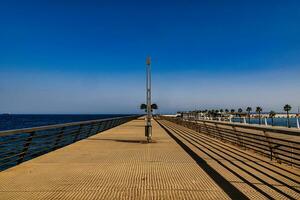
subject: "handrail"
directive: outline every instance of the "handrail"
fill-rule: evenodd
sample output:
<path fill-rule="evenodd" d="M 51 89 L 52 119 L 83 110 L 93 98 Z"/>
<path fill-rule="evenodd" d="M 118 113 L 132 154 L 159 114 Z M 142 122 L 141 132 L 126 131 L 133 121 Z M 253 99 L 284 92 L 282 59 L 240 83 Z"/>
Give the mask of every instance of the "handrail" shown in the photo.
<path fill-rule="evenodd" d="M 198 120 L 196 121 L 216 124 L 226 125 L 234 127 L 246 128 L 256 130 L 257 130 L 280 133 L 289 135 L 300 136 L 300 130 L 293 128 L 288 128 L 277 126 L 276 127 L 272 126 L 268 126 L 252 124 L 244 124 L 237 122 L 228 122 L 212 120 Z"/>
<path fill-rule="evenodd" d="M 134 116 L 140 116 L 138 115 L 130 115 L 128 116 L 120 117 L 108 118 L 96 120 L 91 120 L 75 122 L 66 123 L 50 125 L 34 127 L 30 128 L 16 129 L 10 130 L 0 131 L 0 137 L 10 135 L 22 133 L 28 133 L 34 131 L 39 131 L 49 129 L 53 129 L 65 127 L 80 125 L 95 123 L 105 121 L 113 120 L 117 119 L 126 118 L 126 117 L 130 118 Z"/>
<path fill-rule="evenodd" d="M 140 117 L 140 115 L 128 115 L 128 116 L 85 121 L 60 124 L 13 130 L 1 131 L 0 134 L 0 171 L 16 165 L 21 163 L 25 161 L 44 154 L 57 149 L 68 145 L 106 130 Z"/>
<path fill-rule="evenodd" d="M 285 163 L 300 168 L 300 131 L 298 130 L 287 128 L 269 127 L 265 127 L 257 125 L 250 125 L 216 121 L 206 120 L 202 120 L 192 121 L 184 120 L 180 118 L 161 116 L 160 118 L 186 127 L 193 130 L 207 135 L 214 138 L 221 140 L 221 141 L 230 143 L 244 149 L 248 149 L 253 151 L 261 155 L 270 157 L 271 161 L 275 157 L 275 160 L 280 163 Z"/>

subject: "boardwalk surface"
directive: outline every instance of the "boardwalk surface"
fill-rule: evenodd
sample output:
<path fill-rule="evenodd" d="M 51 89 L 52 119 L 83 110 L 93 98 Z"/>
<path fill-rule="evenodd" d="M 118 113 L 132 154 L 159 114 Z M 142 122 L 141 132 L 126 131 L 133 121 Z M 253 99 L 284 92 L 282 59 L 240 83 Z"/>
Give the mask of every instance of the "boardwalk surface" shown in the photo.
<path fill-rule="evenodd" d="M 150 144 L 145 143 L 144 130 L 144 120 L 135 120 L 78 142 L 21 164 L 0 173 L 0 199 L 131 199 L 255 199 L 300 199 L 299 191 L 300 171 L 271 161 L 265 158 L 243 150 L 183 127 L 164 120 L 159 121 L 162 127 L 153 121 L 154 142 Z"/>
<path fill-rule="evenodd" d="M 135 120 L 73 144 L 16 166 L 0 173 L 0 199 L 113 199 L 225 199 L 229 198 L 222 188 L 165 132 L 156 122 L 153 123 L 154 143 L 146 144 L 144 134 L 144 120 Z"/>

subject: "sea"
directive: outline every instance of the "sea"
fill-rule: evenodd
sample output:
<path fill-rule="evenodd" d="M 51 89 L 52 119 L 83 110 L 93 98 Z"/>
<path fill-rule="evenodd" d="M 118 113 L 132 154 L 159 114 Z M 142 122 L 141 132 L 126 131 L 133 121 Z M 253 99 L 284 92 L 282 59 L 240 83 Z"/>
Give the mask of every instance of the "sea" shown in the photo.
<path fill-rule="evenodd" d="M 26 114 L 0 114 L 0 131 L 26 128 L 42 126 L 49 125 L 66 123 L 73 122 L 78 122 L 82 121 L 93 120 L 109 118 L 125 116 L 127 115 L 115 114 L 89 114 L 83 115 L 76 114 L 78 115 L 72 114 Z"/>
<path fill-rule="evenodd" d="M 287 127 L 288 123 L 287 122 L 287 118 L 273 118 L 273 125 L 276 126 L 280 126 Z M 290 126 L 296 128 L 297 126 L 297 118 L 289 118 L 290 122 Z M 251 118 L 250 120 L 250 124 L 259 124 L 259 119 L 257 118 Z M 235 122 L 242 122 L 245 120 L 242 118 L 233 118 L 232 121 Z M 268 125 L 272 125 L 272 121 L 271 118 L 267 118 L 267 123 Z M 265 125 L 265 120 L 263 117 L 261 120 L 261 124 Z M 248 118 L 246 118 L 246 122 L 249 123 Z M 300 118 L 299 121 L 300 123 Z"/>

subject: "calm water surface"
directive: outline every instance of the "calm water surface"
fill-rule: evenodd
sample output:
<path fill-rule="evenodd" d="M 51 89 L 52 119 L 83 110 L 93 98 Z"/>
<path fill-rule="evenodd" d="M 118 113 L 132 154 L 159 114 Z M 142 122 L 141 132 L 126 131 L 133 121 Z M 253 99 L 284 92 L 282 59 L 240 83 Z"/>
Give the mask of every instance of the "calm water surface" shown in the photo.
<path fill-rule="evenodd" d="M 274 118 L 273 125 L 276 126 L 283 126 L 287 127 L 287 118 Z M 297 123 L 296 118 L 290 118 L 290 123 L 291 127 L 297 127 Z M 250 124 L 259 124 L 259 119 L 255 119 L 257 118 L 254 119 L 250 119 Z M 232 121 L 235 122 L 243 122 L 243 119 L 237 118 L 233 118 Z M 269 126 L 270 124 L 271 126 L 272 122 L 271 118 L 267 118 L 267 122 Z M 261 122 L 264 126 L 265 122 L 264 119 L 265 118 L 261 119 Z M 249 123 L 248 120 L 248 118 L 246 118 L 246 122 Z"/>

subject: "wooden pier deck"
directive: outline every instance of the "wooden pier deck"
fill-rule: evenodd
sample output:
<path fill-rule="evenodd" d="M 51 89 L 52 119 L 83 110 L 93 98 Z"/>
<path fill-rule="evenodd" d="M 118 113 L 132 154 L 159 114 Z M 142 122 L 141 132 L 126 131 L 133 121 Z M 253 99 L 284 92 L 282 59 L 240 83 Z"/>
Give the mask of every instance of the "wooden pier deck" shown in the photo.
<path fill-rule="evenodd" d="M 300 199 L 299 189 L 300 171 L 286 166 L 271 162 L 266 158 L 261 157 L 203 135 L 197 135 L 192 131 L 178 125 L 163 120 L 159 121 L 163 127 L 153 120 L 153 143 L 146 144 L 144 134 L 144 119 L 137 119 L 49 153 L 6 170 L 0 173 L 0 199 L 131 199 L 273 199 Z"/>

